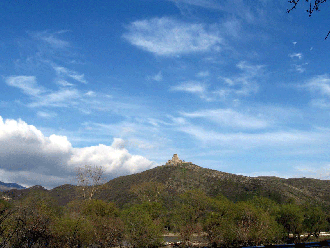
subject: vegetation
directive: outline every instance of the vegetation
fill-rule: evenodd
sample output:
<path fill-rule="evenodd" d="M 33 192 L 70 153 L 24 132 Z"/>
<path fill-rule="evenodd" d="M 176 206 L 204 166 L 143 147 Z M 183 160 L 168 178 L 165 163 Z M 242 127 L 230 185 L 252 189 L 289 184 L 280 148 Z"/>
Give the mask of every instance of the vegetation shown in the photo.
<path fill-rule="evenodd" d="M 180 165 L 159 167 L 142 173 L 118 178 L 100 186 L 98 181 L 76 187 L 68 185 L 64 185 L 49 191 L 40 187 L 4 192 L 4 195 L 10 195 L 13 200 L 0 200 L 0 247 L 89 247 L 114 247 L 130 245 L 134 247 L 161 247 L 164 243 L 164 234 L 172 233 L 179 236 L 183 246 L 193 246 L 193 240 L 198 238 L 210 247 L 233 247 L 251 245 L 263 245 L 289 242 L 300 242 L 319 238 L 320 231 L 329 231 L 329 205 L 326 199 L 328 181 L 307 179 L 251 178 L 204 169 L 194 165 Z M 308 191 L 313 189 L 313 194 Z"/>

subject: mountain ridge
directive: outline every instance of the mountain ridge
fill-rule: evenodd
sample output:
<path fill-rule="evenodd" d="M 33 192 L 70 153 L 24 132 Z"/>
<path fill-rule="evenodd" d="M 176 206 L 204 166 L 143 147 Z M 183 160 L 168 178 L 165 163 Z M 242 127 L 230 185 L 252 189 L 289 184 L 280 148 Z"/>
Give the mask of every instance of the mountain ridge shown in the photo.
<path fill-rule="evenodd" d="M 200 167 L 200 166 L 190 163 L 183 162 L 176 165 L 163 165 L 135 174 L 117 177 L 105 183 L 95 194 L 95 198 L 113 202 L 120 207 L 133 204 L 138 201 L 138 196 L 131 190 L 135 187 L 146 184 L 151 183 L 162 185 L 167 196 L 175 197 L 180 194 L 190 190 L 198 189 L 210 196 L 215 197 L 222 195 L 234 202 L 251 199 L 255 196 L 260 196 L 269 198 L 279 203 L 285 203 L 293 200 L 299 203 L 308 202 L 314 202 L 330 209 L 330 181 L 310 178 L 291 178 L 287 179 L 276 177 L 251 177 L 233 174 Z M 4 193 L 13 199 L 22 197 L 32 191 L 41 190 L 48 193 L 58 201 L 62 205 L 66 205 L 70 200 L 78 199 L 82 197 L 78 186 L 66 184 L 54 188 L 50 190 L 35 186 L 27 189 L 12 189 Z"/>
<path fill-rule="evenodd" d="M 0 191 L 6 191 L 12 189 L 25 189 L 25 187 L 20 185 L 16 183 L 5 183 L 0 181 Z"/>

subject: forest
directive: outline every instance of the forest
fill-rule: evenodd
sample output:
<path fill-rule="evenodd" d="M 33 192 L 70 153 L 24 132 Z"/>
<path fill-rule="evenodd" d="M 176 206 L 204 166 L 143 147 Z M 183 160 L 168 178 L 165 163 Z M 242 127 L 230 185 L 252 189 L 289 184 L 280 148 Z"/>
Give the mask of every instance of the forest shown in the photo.
<path fill-rule="evenodd" d="M 164 241 L 164 235 L 174 234 L 180 237 L 182 247 L 200 246 L 217 247 L 231 247 L 274 244 L 321 240 L 320 232 L 329 230 L 329 212 L 322 206 L 309 203 L 298 203 L 292 198 L 282 204 L 263 196 L 255 196 L 249 199 L 234 202 L 223 195 L 209 196 L 200 190 L 187 190 L 179 194 L 171 194 L 162 183 L 154 182 L 148 182 L 131 186 L 130 190 L 137 200 L 119 207 L 113 202 L 85 196 L 71 201 L 64 205 L 60 205 L 54 198 L 47 193 L 39 190 L 32 190 L 26 195 L 17 201 L 0 199 L 0 247 L 121 247 L 125 246 L 136 247 L 160 247 L 166 245 Z M 201 238 L 202 242 L 197 244 L 192 242 L 195 237 Z M 78 193 L 85 194 L 82 187 L 77 187 Z"/>

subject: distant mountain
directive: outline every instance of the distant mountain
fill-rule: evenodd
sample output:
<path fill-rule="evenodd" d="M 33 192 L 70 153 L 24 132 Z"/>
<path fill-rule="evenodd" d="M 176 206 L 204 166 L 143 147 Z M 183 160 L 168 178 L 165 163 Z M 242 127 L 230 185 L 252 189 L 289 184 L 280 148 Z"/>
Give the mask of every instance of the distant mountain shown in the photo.
<path fill-rule="evenodd" d="M 24 189 L 26 188 L 22 186 L 15 183 L 5 183 L 0 181 L 0 191 L 6 191 L 12 189 Z"/>
<path fill-rule="evenodd" d="M 250 199 L 255 196 L 261 196 L 269 198 L 279 203 L 290 202 L 292 199 L 299 203 L 306 202 L 312 202 L 323 206 L 330 209 L 330 181 L 306 178 L 286 179 L 275 177 L 250 177 L 217 171 L 200 167 L 191 163 L 182 162 L 175 165 L 164 165 L 139 173 L 131 175 L 118 177 L 104 184 L 101 191 L 96 192 L 95 197 L 101 199 L 114 202 L 120 207 L 137 202 L 137 196 L 130 190 L 135 186 L 150 182 L 161 184 L 165 190 L 164 192 L 169 202 L 179 194 L 192 189 L 198 189 L 213 197 L 220 195 L 224 195 L 233 202 Z M 65 184 L 51 190 L 47 190 L 39 186 L 21 190 L 13 189 L 4 193 L 12 198 L 16 199 L 27 194 L 32 190 L 41 190 L 48 193 L 57 200 L 62 206 L 73 200 L 83 197 L 77 186 Z"/>

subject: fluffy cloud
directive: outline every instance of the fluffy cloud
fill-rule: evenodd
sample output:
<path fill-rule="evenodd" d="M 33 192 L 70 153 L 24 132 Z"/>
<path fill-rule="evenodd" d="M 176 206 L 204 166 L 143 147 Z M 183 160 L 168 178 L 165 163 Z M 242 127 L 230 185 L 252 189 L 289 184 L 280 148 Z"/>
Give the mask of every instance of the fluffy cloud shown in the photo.
<path fill-rule="evenodd" d="M 215 50 L 219 50 L 220 46 L 223 42 L 223 40 L 216 29 L 213 29 L 202 24 L 194 24 L 186 23 L 170 18 L 165 17 L 161 18 L 156 18 L 148 20 L 141 20 L 133 22 L 127 27 L 128 32 L 123 35 L 124 38 L 134 45 L 142 49 L 161 56 L 169 56 L 181 54 L 186 54 L 194 52 L 205 52 Z"/>
<path fill-rule="evenodd" d="M 83 148 L 77 148 L 73 149 L 73 154 L 68 164 L 75 167 L 83 164 L 96 165 L 102 166 L 105 170 L 106 173 L 111 174 L 115 176 L 126 174 L 130 174 L 134 173 L 148 169 L 152 167 L 153 163 L 141 156 L 129 154 L 128 150 L 124 148 L 123 140 L 116 138 L 111 146 L 101 145 Z"/>
<path fill-rule="evenodd" d="M 65 183 L 72 183 L 75 171 L 75 167 L 87 164 L 92 165 L 103 166 L 108 177 L 130 174 L 148 169 L 155 165 L 143 156 L 131 155 L 128 150 L 124 148 L 122 139 L 115 139 L 111 146 L 102 145 L 80 148 L 73 148 L 67 137 L 53 134 L 48 137 L 44 136 L 41 131 L 21 120 L 4 120 L 0 116 L 0 163 L 2 172 L 0 177 L 0 181 L 13 181 L 29 186 L 36 184 L 41 184 L 49 188 Z"/>

